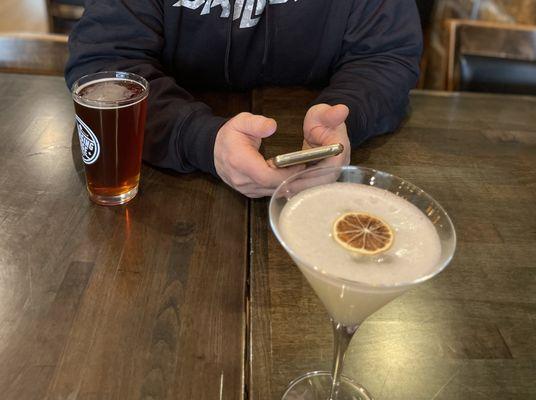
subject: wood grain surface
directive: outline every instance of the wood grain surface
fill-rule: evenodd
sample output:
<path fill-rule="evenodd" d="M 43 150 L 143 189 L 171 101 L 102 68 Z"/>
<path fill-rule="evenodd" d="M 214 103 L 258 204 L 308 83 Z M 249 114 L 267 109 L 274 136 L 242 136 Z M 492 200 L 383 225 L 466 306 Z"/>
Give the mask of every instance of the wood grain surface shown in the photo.
<path fill-rule="evenodd" d="M 46 1 L 40 0 L 2 0 L 0 3 L 0 32 L 35 32 L 44 33 L 48 32 Z"/>
<path fill-rule="evenodd" d="M 366 386 L 377 400 L 475 400 L 497 398 L 526 400 L 536 398 L 536 168 L 536 98 L 471 94 L 463 95 L 415 91 L 412 96 L 410 116 L 398 132 L 376 138 L 353 150 L 351 163 L 384 170 L 405 178 L 427 191 L 443 205 L 452 217 L 458 233 L 458 247 L 452 264 L 436 278 L 407 293 L 385 307 L 366 321 L 350 346 L 344 373 Z M 279 399 L 289 381 L 308 371 L 330 368 L 332 355 L 331 329 L 324 308 L 268 228 L 267 199 L 254 201 L 251 206 L 250 317 L 250 357 L 249 397 L 254 400 Z M 279 132 L 264 145 L 267 156 L 300 148 L 303 117 L 314 92 L 301 89 L 266 89 L 255 94 L 253 110 L 276 118 Z"/>
<path fill-rule="evenodd" d="M 86 191 L 78 141 L 73 135 L 74 113 L 70 96 L 62 78 L 0 74 L 0 84 L 3 89 L 0 110 L 0 398 L 7 400 L 140 399 L 243 399 L 244 376 L 247 225 L 247 200 L 214 179 L 198 174 L 181 176 L 143 166 L 140 194 L 127 206 L 101 207 L 90 203 Z M 221 114 L 235 113 L 250 105 L 247 97 L 219 94 L 214 100 L 216 111 Z"/>
<path fill-rule="evenodd" d="M 68 56 L 67 36 L 63 35 L 19 33 L 15 34 L 0 34 L 0 72 L 24 73 L 62 76 Z"/>

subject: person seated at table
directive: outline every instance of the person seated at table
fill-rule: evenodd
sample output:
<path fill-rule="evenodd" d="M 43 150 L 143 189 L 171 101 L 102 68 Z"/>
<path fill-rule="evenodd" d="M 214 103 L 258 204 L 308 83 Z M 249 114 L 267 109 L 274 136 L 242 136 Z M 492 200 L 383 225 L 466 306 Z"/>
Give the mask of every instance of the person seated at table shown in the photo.
<path fill-rule="evenodd" d="M 151 84 L 143 159 L 153 165 L 186 173 L 199 170 L 218 176 L 233 188 L 250 197 L 269 196 L 281 181 L 303 167 L 274 168 L 258 153 L 261 140 L 275 133 L 278 126 L 273 119 L 244 112 L 228 119 L 214 115 L 208 106 L 194 99 L 181 85 L 245 90 L 264 85 L 312 85 L 324 87 L 307 112 L 303 121 L 304 148 L 342 142 L 345 150 L 341 155 L 321 161 L 319 165 L 344 165 L 350 162 L 350 141 L 354 147 L 373 136 L 395 130 L 405 114 L 409 90 L 414 87 L 418 78 L 422 38 L 415 0 L 172 0 L 101 0 L 86 2 L 85 13 L 72 32 L 69 40 L 70 56 L 66 69 L 66 82 L 70 86 L 83 75 L 106 70 L 118 70 L 136 73 L 146 78 Z"/>

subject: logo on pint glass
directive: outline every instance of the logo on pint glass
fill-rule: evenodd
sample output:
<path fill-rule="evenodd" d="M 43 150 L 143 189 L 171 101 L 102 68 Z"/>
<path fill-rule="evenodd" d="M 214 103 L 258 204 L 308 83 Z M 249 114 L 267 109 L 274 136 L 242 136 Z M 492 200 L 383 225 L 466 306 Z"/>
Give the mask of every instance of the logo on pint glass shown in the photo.
<path fill-rule="evenodd" d="M 97 138 L 91 129 L 77 116 L 76 117 L 77 127 L 83 162 L 86 164 L 92 164 L 98 159 L 100 152 L 100 146 Z"/>

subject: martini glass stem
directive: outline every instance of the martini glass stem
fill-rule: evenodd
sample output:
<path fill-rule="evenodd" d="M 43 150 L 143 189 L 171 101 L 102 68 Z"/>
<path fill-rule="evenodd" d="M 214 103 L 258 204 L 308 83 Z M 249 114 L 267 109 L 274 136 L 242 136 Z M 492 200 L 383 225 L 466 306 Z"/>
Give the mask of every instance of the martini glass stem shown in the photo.
<path fill-rule="evenodd" d="M 360 325 L 350 326 L 345 326 L 344 324 L 336 322 L 337 321 L 331 320 L 334 337 L 334 357 L 332 369 L 332 385 L 329 400 L 337 400 L 337 396 L 339 387 L 341 374 L 343 369 L 344 360 L 346 351 L 351 340 Z"/>

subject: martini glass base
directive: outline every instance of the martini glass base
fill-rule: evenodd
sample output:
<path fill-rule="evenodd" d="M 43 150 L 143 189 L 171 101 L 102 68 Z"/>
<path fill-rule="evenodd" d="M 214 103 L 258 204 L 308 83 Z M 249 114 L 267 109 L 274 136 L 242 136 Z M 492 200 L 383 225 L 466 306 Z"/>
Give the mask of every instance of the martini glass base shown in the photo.
<path fill-rule="evenodd" d="M 332 382 L 332 376 L 330 372 L 320 371 L 316 371 L 305 374 L 291 382 L 282 397 L 282 400 L 330 400 L 329 398 Z M 373 400 L 372 396 L 368 392 L 365 388 L 342 375 L 338 393 L 337 400 Z"/>

